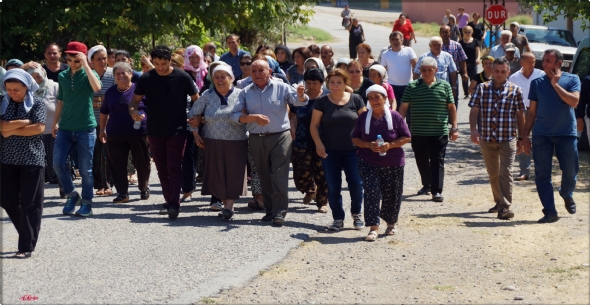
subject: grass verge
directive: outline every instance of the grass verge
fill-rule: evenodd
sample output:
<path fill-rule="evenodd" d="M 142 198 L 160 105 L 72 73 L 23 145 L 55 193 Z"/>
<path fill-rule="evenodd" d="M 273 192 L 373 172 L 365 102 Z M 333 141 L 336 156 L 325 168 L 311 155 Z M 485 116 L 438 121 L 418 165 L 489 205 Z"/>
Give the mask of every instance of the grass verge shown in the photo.
<path fill-rule="evenodd" d="M 291 25 L 287 29 L 288 40 L 294 42 L 306 41 L 311 40 L 320 43 L 329 42 L 333 40 L 333 36 L 328 32 L 318 28 L 315 28 L 304 25 L 296 26 Z"/>

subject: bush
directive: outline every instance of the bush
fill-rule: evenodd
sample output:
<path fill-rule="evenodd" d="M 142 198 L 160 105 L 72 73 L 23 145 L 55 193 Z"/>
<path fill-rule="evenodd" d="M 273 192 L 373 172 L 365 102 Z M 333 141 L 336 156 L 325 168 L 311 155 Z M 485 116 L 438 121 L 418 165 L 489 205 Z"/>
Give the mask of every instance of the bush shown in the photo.
<path fill-rule="evenodd" d="M 506 22 L 506 28 L 509 28 L 510 23 L 515 22 L 515 21 L 522 25 L 522 24 L 527 25 L 532 25 L 533 23 L 532 16 L 530 15 L 515 15 L 510 17 L 509 17 Z"/>

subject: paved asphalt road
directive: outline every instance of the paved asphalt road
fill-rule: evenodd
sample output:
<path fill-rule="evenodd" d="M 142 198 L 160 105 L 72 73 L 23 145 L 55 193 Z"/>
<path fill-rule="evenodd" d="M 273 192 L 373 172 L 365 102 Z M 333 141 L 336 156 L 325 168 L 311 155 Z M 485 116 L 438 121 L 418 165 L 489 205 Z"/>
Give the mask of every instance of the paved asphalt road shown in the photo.
<path fill-rule="evenodd" d="M 174 222 L 156 212 L 164 200 L 154 165 L 149 185 L 153 194 L 148 201 L 139 201 L 139 191 L 130 187 L 131 202 L 124 204 L 110 203 L 114 196 L 94 198 L 94 217 L 82 218 L 61 215 L 64 200 L 60 199 L 55 185 L 47 185 L 45 206 L 39 241 L 32 258 L 27 260 L 2 259 L 2 304 L 22 303 L 21 298 L 26 295 L 37 297 L 36 304 L 90 304 L 171 303 L 184 304 L 198 301 L 226 287 L 243 284 L 262 270 L 284 258 L 289 251 L 332 221 L 331 214 L 317 214 L 315 206 L 302 206 L 302 195 L 295 190 L 291 179 L 290 210 L 284 228 L 275 228 L 258 221 L 264 214 L 249 211 L 245 204 L 247 197 L 237 202 L 234 220 L 227 222 L 217 217 L 217 213 L 209 210 L 209 199 L 196 193 L 193 201 L 182 205 L 180 217 Z M 347 32 L 340 27 L 339 12 L 331 14 L 328 7 L 318 7 L 318 12 L 310 25 L 326 29 L 339 39 L 334 45 L 338 56 L 347 54 Z M 2 257 L 11 256 L 17 249 L 17 233 L 4 212 L 2 218 Z M 382 26 L 363 23 L 368 41 L 372 46 L 385 47 L 390 29 Z M 418 176 L 411 151 L 407 149 L 406 190 L 412 192 L 418 184 Z M 425 52 L 426 39 L 420 37 L 416 49 L 418 54 Z M 344 226 L 353 227 L 349 214 Z M 344 200 L 349 205 L 348 192 L 343 192 Z M 461 121 L 465 122 L 467 114 L 463 112 Z M 79 179 L 76 185 L 80 191 Z"/>

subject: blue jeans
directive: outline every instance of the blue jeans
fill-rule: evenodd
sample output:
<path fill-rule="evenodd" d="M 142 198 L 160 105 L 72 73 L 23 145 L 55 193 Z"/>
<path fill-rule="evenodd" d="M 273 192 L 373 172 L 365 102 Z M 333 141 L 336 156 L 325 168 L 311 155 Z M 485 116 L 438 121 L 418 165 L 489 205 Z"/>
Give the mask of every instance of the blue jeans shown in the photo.
<path fill-rule="evenodd" d="M 563 199 L 572 198 L 577 179 L 577 174 L 579 169 L 577 143 L 578 139 L 574 136 L 532 136 L 533 147 L 533 159 L 535 163 L 535 181 L 539 197 L 543 206 L 543 214 L 549 216 L 557 216 L 555 205 L 553 190 L 553 184 L 551 179 L 552 171 L 552 160 L 554 152 L 559 162 L 562 173 L 561 186 L 558 192 Z"/>
<path fill-rule="evenodd" d="M 53 160 L 53 165 L 60 183 L 65 194 L 68 195 L 75 191 L 75 187 L 68 169 L 66 163 L 71 147 L 75 145 L 78 157 L 77 162 L 82 180 L 82 190 L 81 197 L 83 203 L 92 203 L 94 179 L 92 171 L 93 154 L 96 138 L 96 128 L 92 128 L 86 131 L 73 132 L 58 130 L 57 136 L 55 142 Z"/>
<path fill-rule="evenodd" d="M 343 206 L 341 191 L 342 189 L 342 170 L 344 170 L 351 199 L 351 214 L 361 214 L 363 194 L 362 183 L 359 172 L 356 150 L 326 150 L 328 156 L 322 160 L 322 165 L 324 170 L 328 191 L 328 200 L 334 220 L 345 220 L 345 214 Z"/>

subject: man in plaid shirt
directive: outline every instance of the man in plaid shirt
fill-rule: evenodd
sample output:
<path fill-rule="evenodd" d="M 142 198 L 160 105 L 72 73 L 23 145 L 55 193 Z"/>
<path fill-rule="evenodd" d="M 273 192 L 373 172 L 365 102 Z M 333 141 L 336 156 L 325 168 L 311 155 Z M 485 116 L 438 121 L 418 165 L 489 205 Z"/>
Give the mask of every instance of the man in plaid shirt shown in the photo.
<path fill-rule="evenodd" d="M 511 172 L 516 154 L 521 152 L 528 137 L 519 138 L 524 134 L 525 120 L 524 112 L 525 108 L 521 88 L 511 82 L 507 81 L 509 74 L 509 62 L 504 58 L 497 58 L 494 62 L 492 81 L 482 83 L 476 87 L 469 104 L 471 108 L 469 119 L 471 131 L 471 141 L 480 145 L 483 157 L 486 164 L 495 205 L 489 212 L 497 212 L 498 219 L 511 219 L 515 214 L 511 211 L 513 179 Z M 481 118 L 481 135 L 478 131 L 476 123 L 479 115 Z"/>
<path fill-rule="evenodd" d="M 449 25 L 445 25 L 440 27 L 439 32 L 441 38 L 443 42 L 442 46 L 442 50 L 450 54 L 453 58 L 453 60 L 463 81 L 468 81 L 469 79 L 467 72 L 467 66 L 466 64 L 467 56 L 459 42 L 450 39 L 451 31 Z M 458 97 L 459 95 L 457 90 L 459 81 L 457 76 L 457 80 L 455 83 L 451 83 L 452 88 L 454 88 L 454 98 L 456 107 L 458 110 Z"/>

